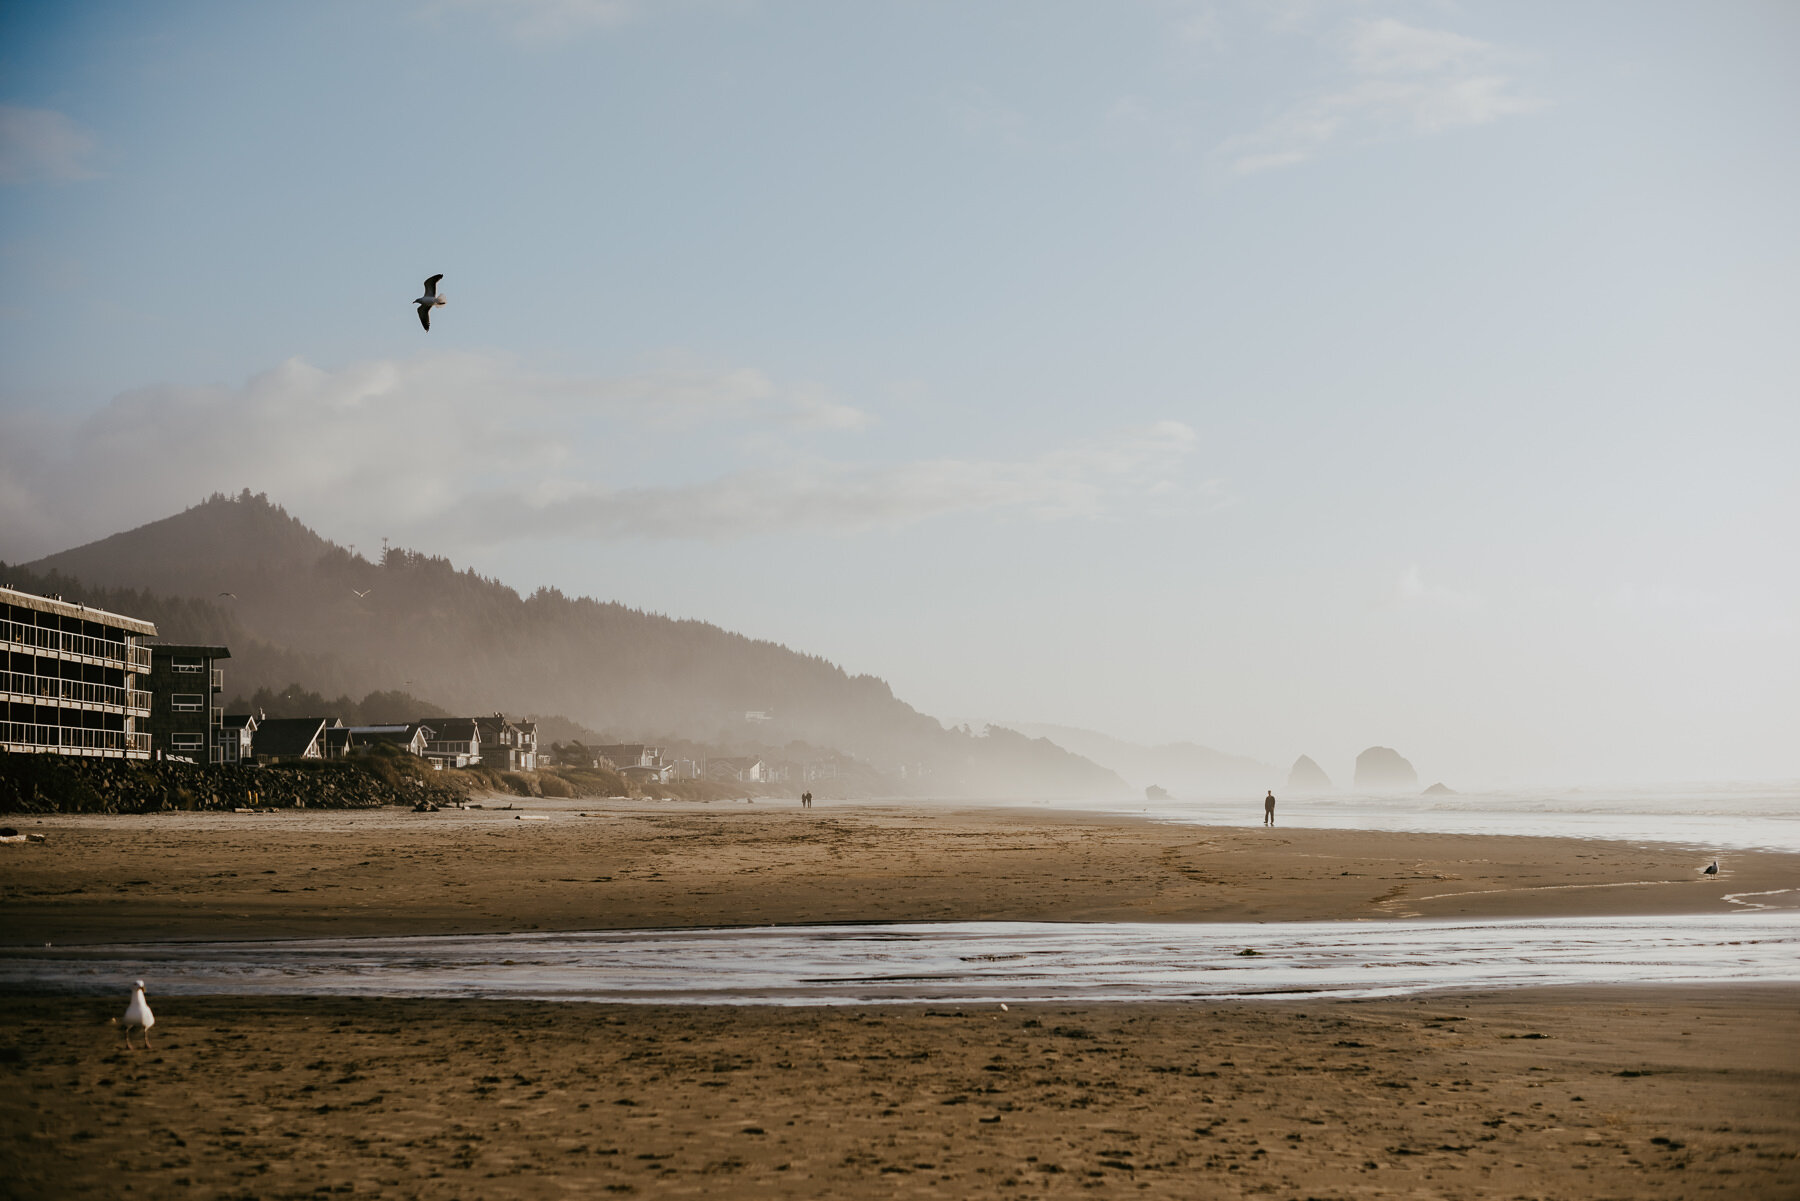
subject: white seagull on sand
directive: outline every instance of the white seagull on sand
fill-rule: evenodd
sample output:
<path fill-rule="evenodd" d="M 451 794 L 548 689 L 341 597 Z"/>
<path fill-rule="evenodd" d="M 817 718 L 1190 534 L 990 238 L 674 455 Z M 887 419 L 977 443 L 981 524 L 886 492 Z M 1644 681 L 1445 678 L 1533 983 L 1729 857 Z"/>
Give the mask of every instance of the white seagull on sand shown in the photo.
<path fill-rule="evenodd" d="M 422 327 L 429 332 L 430 326 L 430 313 L 433 308 L 445 305 L 445 298 L 438 293 L 437 288 L 438 283 L 443 277 L 441 272 L 426 279 L 424 283 L 424 294 L 413 302 L 418 306 L 418 314 Z"/>
<path fill-rule="evenodd" d="M 155 1018 L 146 1001 L 144 993 L 145 986 L 143 980 L 138 980 L 135 985 L 131 1001 L 127 1009 L 124 1020 L 125 1033 L 128 1047 L 132 1047 L 131 1032 L 134 1028 L 141 1028 L 144 1033 L 144 1049 L 149 1050 L 148 1031 L 155 1023 Z"/>

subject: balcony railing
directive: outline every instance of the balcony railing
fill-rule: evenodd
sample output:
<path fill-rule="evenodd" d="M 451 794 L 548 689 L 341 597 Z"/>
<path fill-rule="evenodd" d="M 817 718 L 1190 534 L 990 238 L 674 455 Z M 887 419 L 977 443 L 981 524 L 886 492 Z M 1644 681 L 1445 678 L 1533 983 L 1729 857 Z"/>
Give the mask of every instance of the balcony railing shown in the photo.
<path fill-rule="evenodd" d="M 221 692 L 224 686 L 223 681 L 224 669 L 216 668 L 210 669 L 210 684 L 212 692 Z"/>
<path fill-rule="evenodd" d="M 214 706 L 210 708 L 210 724 L 214 726 L 221 726 L 224 714 L 223 707 Z"/>
<path fill-rule="evenodd" d="M 53 751 L 71 753 L 94 752 L 137 753 L 146 754 L 150 751 L 150 735 L 146 733 L 84 728 L 34 723 L 0 722 L 0 743 L 16 749 Z"/>
<path fill-rule="evenodd" d="M 133 673 L 150 671 L 150 648 L 0 619 L 0 642 L 37 650 L 45 650 L 105 661 Z"/>
<path fill-rule="evenodd" d="M 151 696 L 149 692 L 108 685 L 7 671 L 0 673 L 0 692 L 42 700 L 105 706 L 144 715 L 150 712 Z"/>

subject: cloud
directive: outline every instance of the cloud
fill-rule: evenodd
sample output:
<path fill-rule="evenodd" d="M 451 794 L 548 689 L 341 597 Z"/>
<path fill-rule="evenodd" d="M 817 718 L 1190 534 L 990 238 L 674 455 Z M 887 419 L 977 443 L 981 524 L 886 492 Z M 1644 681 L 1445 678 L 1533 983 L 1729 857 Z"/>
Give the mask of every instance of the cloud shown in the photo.
<path fill-rule="evenodd" d="M 447 12 L 476 12 L 486 14 L 507 27 L 515 36 L 528 41 L 559 41 L 582 34 L 625 24 L 637 16 L 638 4 L 633 0 L 432 0 L 426 9 L 435 15 Z"/>
<path fill-rule="evenodd" d="M 65 114 L 51 110 L 0 105 L 0 185 L 16 185 L 41 182 L 58 183 L 96 178 L 98 174 L 87 165 L 97 143 L 91 133 Z"/>
<path fill-rule="evenodd" d="M 1253 133 L 1231 139 L 1222 148 L 1234 173 L 1245 174 L 1303 163 L 1338 140 L 1376 141 L 1399 136 L 1435 134 L 1458 127 L 1480 125 L 1541 110 L 1547 102 L 1523 92 L 1511 69 L 1515 56 L 1492 44 L 1452 32 L 1417 28 L 1392 19 L 1356 21 L 1336 47 L 1351 77 L 1345 86 L 1309 96 Z"/>
<path fill-rule="evenodd" d="M 408 535 L 446 552 L 525 537 L 727 539 L 791 531 L 846 533 L 905 525 L 954 514 L 1007 513 L 1031 520 L 1091 519 L 1119 505 L 1165 510 L 1196 440 L 1192 429 L 1175 422 L 1119 432 L 1026 459 L 940 458 L 896 462 L 847 460 L 824 451 L 873 419 L 818 389 L 786 387 L 755 368 L 661 370 L 607 378 L 543 376 L 490 356 L 436 354 L 325 371 L 295 358 L 234 387 L 156 387 L 127 392 L 84 420 L 19 409 L 0 413 L 0 554 L 17 562 L 185 508 L 213 491 L 262 490 L 336 536 Z"/>
<path fill-rule="evenodd" d="M 1195 433 L 1180 423 L 1166 422 L 1025 460 L 933 459 L 890 466 L 817 461 L 792 464 L 780 469 L 748 469 L 691 485 L 612 488 L 592 484 L 537 497 L 522 493 L 470 495 L 437 524 L 498 540 L 514 529 L 532 529 L 540 536 L 604 539 L 642 538 L 723 541 L 764 534 L 802 531 L 847 534 L 878 528 L 897 528 L 937 517 L 1000 511 L 1043 520 L 1097 517 L 1116 499 L 1131 492 L 1151 493 L 1193 448 Z"/>

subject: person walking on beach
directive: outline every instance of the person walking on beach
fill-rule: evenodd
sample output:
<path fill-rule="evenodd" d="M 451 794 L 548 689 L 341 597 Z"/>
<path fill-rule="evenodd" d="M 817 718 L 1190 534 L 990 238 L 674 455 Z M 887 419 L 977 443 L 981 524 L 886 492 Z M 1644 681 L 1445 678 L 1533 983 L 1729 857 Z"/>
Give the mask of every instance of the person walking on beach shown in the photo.
<path fill-rule="evenodd" d="M 1269 790 L 1264 802 L 1264 825 L 1273 827 L 1274 823 L 1276 803 L 1272 790 Z"/>

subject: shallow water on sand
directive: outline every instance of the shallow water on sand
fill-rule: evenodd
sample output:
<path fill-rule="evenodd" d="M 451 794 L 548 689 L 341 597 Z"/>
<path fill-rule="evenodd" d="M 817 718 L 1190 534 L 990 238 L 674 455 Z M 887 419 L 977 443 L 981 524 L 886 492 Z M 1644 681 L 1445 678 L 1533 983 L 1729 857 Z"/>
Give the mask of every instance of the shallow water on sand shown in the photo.
<path fill-rule="evenodd" d="M 1296 996 L 1375 997 L 1445 989 L 1556 985 L 1800 982 L 1800 910 L 1776 909 L 1729 915 L 1482 922 L 1141 924 L 967 923 L 157 944 L 21 950 L 0 955 L 0 991 L 116 993 L 139 976 L 152 982 L 150 994 L 336 995 L 542 999 L 622 1002 L 791 1004 L 1198 999 Z"/>
<path fill-rule="evenodd" d="M 1575 837 L 1693 846 L 1708 856 L 1733 849 L 1765 849 L 1800 852 L 1800 783 L 1755 784 L 1480 792 L 1446 796 L 1347 794 L 1323 796 L 1289 794 L 1278 786 L 1277 827 L 1328 828 L 1410 832 Z M 1263 822 L 1261 794 L 1238 799 L 1185 799 L 1072 802 L 1018 802 L 1035 807 L 1058 807 L 1131 814 L 1184 823 L 1241 826 Z"/>

